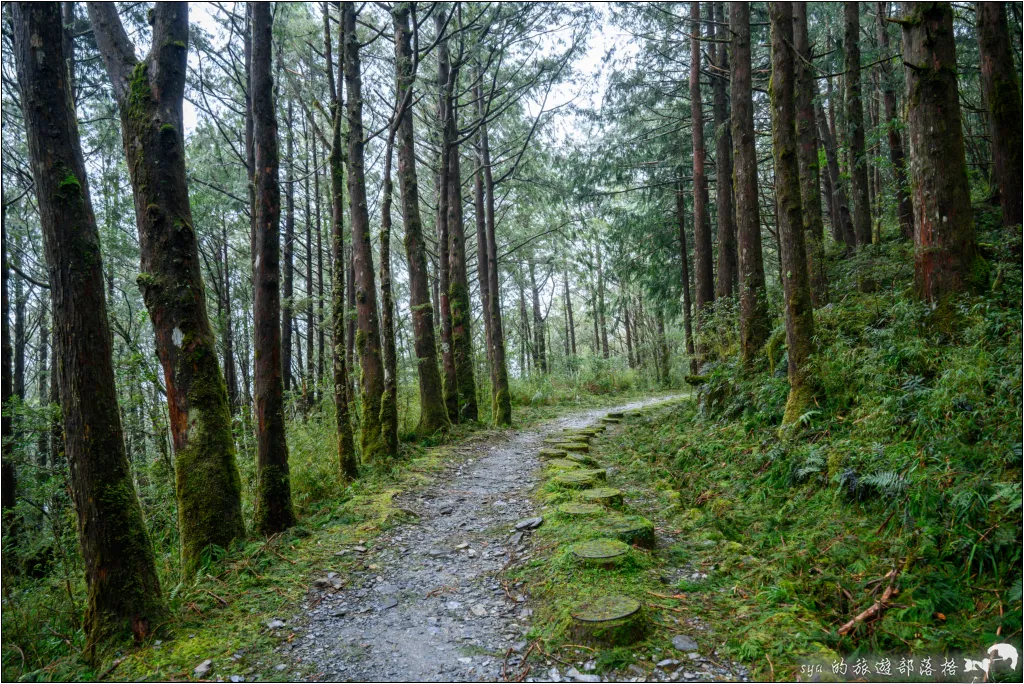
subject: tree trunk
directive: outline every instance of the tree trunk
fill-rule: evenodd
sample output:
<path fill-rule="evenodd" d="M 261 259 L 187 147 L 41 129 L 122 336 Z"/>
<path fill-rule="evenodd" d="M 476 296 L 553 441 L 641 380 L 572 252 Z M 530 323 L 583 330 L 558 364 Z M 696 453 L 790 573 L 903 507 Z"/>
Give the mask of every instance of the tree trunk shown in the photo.
<path fill-rule="evenodd" d="M 758 200 L 757 171 L 751 77 L 750 11 L 748 3 L 730 3 L 730 27 L 732 35 L 731 89 L 732 101 L 732 135 L 734 150 L 734 169 L 736 209 L 738 232 L 738 261 L 740 284 L 740 332 L 742 357 L 745 363 L 751 363 L 767 340 L 769 325 Z M 687 321 L 687 348 L 692 357 L 692 338 Z M 682 239 L 682 210 L 681 205 L 679 209 L 680 234 Z M 688 302 L 684 319 L 688 319 Z"/>
<path fill-rule="evenodd" d="M 573 358 L 575 358 L 577 354 L 575 328 L 572 305 L 569 286 L 568 271 L 564 272 L 564 292 L 567 321 L 567 335 L 570 351 Z"/>
<path fill-rule="evenodd" d="M 119 107 L 123 139 L 133 188 L 141 254 L 141 273 L 138 280 L 155 332 L 157 352 L 163 367 L 174 448 L 182 560 L 187 573 L 195 569 L 204 550 L 211 545 L 225 547 L 245 533 L 241 510 L 241 484 L 237 468 L 228 396 L 218 359 L 215 340 L 208 318 L 196 236 L 190 208 L 185 168 L 183 106 L 187 60 L 188 16 L 186 3 L 157 4 L 152 11 L 153 47 L 144 61 L 138 62 L 113 4 L 90 3 L 88 7 L 98 47 L 103 57 Z"/>
<path fill-rule="evenodd" d="M 13 419 L 7 404 L 13 396 L 13 354 L 9 324 L 10 314 L 9 285 L 10 273 L 7 256 L 6 202 L 2 202 L 3 217 L 2 238 L 2 322 L 2 374 L 2 438 L 3 442 L 2 455 L 2 474 L 0 474 L 0 509 L 4 518 L 13 513 L 16 502 L 16 473 L 14 464 L 9 457 L 13 447 L 7 443 L 13 438 Z"/>
<path fill-rule="evenodd" d="M 449 124 L 449 111 L 451 107 L 451 71 L 447 39 L 438 42 L 438 68 L 437 79 L 438 99 L 437 118 L 441 136 L 438 161 L 438 172 L 436 180 L 437 216 L 436 221 L 438 245 L 438 291 L 444 400 L 449 418 L 453 424 L 460 422 L 458 383 L 455 361 L 455 352 L 452 337 L 452 318 L 450 296 L 450 240 L 449 233 L 451 168 L 452 128 Z M 443 13 L 437 11 L 434 15 L 435 28 L 439 34 L 443 34 L 445 23 Z"/>
<path fill-rule="evenodd" d="M 547 374 L 548 370 L 548 364 L 545 340 L 545 322 L 541 310 L 539 292 L 536 281 L 535 266 L 535 262 L 531 259 L 529 262 L 529 272 L 532 296 L 532 305 L 534 332 L 534 346 L 539 369 L 542 374 Z"/>
<path fill-rule="evenodd" d="M 439 371 L 422 224 L 420 213 L 415 154 L 412 95 L 409 103 L 399 117 L 397 133 L 398 149 L 398 171 L 410 282 L 410 306 L 413 322 L 414 342 L 419 379 L 421 412 L 417 432 L 420 436 L 427 436 L 448 428 L 450 424 L 445 404 L 441 376 Z M 412 87 L 414 78 L 410 23 L 410 6 L 406 3 L 399 3 L 393 8 L 392 15 L 395 34 L 396 80 L 396 102 L 401 102 L 407 97 L 406 92 Z"/>
<path fill-rule="evenodd" d="M 700 45 L 700 2 L 690 2 L 691 46 L 689 84 L 691 111 L 694 195 L 694 259 L 696 302 L 696 328 L 699 333 L 705 308 L 714 302 L 713 252 L 708 208 L 709 198 L 706 171 L 706 154 L 704 138 L 703 109 L 700 85 L 701 50 Z M 698 343 L 697 352 L 700 357 L 702 352 Z"/>
<path fill-rule="evenodd" d="M 795 63 L 795 95 L 798 162 L 804 235 L 807 255 L 807 266 L 810 282 L 812 304 L 816 308 L 828 303 L 828 284 L 825 260 L 823 219 L 821 211 L 821 201 L 819 171 L 818 140 L 816 132 L 813 100 L 816 89 L 815 76 L 811 70 L 812 53 L 808 37 L 807 6 L 804 2 L 793 3 L 794 28 L 794 46 L 797 56 Z"/>
<path fill-rule="evenodd" d="M 239 404 L 239 388 L 236 370 L 234 347 L 233 317 L 231 293 L 231 274 L 227 224 L 222 220 L 222 228 L 221 243 L 222 249 L 221 258 L 223 262 L 223 283 L 224 331 L 223 335 L 225 379 L 231 415 L 236 415 Z"/>
<path fill-rule="evenodd" d="M 39 407 L 45 411 L 48 404 L 48 371 L 49 349 L 48 298 L 44 295 L 40 301 L 39 332 L 39 342 L 37 350 L 37 391 Z M 42 468 L 46 468 L 50 452 L 49 439 L 50 435 L 48 430 L 38 430 L 37 439 L 37 464 Z"/>
<path fill-rule="evenodd" d="M 285 392 L 290 391 L 293 383 L 292 368 L 294 315 L 293 314 L 294 288 L 294 250 L 295 236 L 294 225 L 295 221 L 294 200 L 294 125 L 292 100 L 289 96 L 287 105 L 286 170 L 285 193 L 285 226 L 283 246 L 282 334 L 283 387 Z M 280 78 L 281 69 L 277 71 Z"/>
<path fill-rule="evenodd" d="M 908 192 L 905 154 L 896 105 L 896 95 L 893 83 L 893 73 L 890 62 L 881 62 L 882 100 L 889 148 L 890 160 L 893 169 L 897 195 L 897 212 L 902 236 L 906 239 L 913 239 L 913 206 Z M 890 54 L 890 46 L 888 27 L 888 2 L 877 2 L 876 11 L 876 28 L 879 51 L 884 55 Z"/>
<path fill-rule="evenodd" d="M 461 162 L 458 145 L 454 142 L 458 132 L 458 117 L 455 99 L 449 98 L 448 106 L 450 131 L 448 138 L 453 141 L 450 147 L 448 216 L 449 244 L 449 302 L 452 319 L 452 336 L 459 402 L 460 421 L 478 421 L 478 411 L 472 342 L 470 295 L 466 259 L 462 188 L 461 181 Z M 451 76 L 453 83 L 457 78 L 457 70 Z"/>
<path fill-rule="evenodd" d="M 681 181 L 677 185 L 676 198 L 676 217 L 678 226 L 681 258 L 681 274 L 683 297 L 683 314 L 685 341 L 691 375 L 695 375 L 698 371 L 698 367 L 693 336 L 691 292 L 690 291 L 689 260 L 685 230 L 685 196 Z M 740 267 L 744 265 L 743 239 L 745 235 L 741 232 L 739 236 L 741 240 L 740 261 Z M 739 3 L 732 3 L 731 8 L 741 5 L 745 8 L 749 20 L 749 10 L 745 4 Z M 741 155 L 737 154 L 736 159 L 738 165 L 742 160 Z M 751 146 L 752 142 L 753 121 L 751 117 Z M 733 116 L 738 115 L 739 111 L 734 107 Z M 741 195 L 737 191 L 737 200 L 741 200 Z M 748 93 L 747 103 L 751 102 Z M 743 222 L 738 225 L 743 229 Z M 734 140 L 740 139 L 734 135 Z M 755 212 L 756 210 L 756 195 L 755 197 Z M 758 233 L 758 247 L 760 241 Z M 737 173 L 740 168 L 737 164 Z"/>
<path fill-rule="evenodd" d="M 727 92 L 729 78 L 728 29 L 724 19 L 723 2 L 714 2 L 715 36 L 719 43 L 715 44 L 715 76 L 713 80 L 713 111 L 716 145 L 716 191 L 718 246 L 718 265 L 715 297 L 733 298 L 738 281 L 737 226 L 734 205 L 733 172 L 733 146 L 730 128 L 729 103 Z"/>
<path fill-rule="evenodd" d="M 255 2 L 252 6 L 253 49 L 251 74 L 256 168 L 255 183 L 257 196 L 256 249 L 254 256 L 254 301 L 255 397 L 257 421 L 257 455 L 258 483 L 254 527 L 259 534 L 270 535 L 291 527 L 295 522 L 290 489 L 290 479 L 284 417 L 282 372 L 281 308 L 279 284 L 280 270 L 280 204 L 278 136 L 271 69 L 272 19 L 269 3 Z"/>
<path fill-rule="evenodd" d="M 605 293 L 605 287 L 602 258 L 600 242 L 596 242 L 597 272 L 597 298 L 601 343 L 601 350 L 603 359 L 608 359 L 610 355 L 608 341 L 606 318 Z"/>
<path fill-rule="evenodd" d="M 786 336 L 790 389 L 782 425 L 792 424 L 798 420 L 812 400 L 813 387 L 807 366 L 813 347 L 813 313 L 808 278 L 802 214 L 794 90 L 794 43 L 792 2 L 774 2 L 770 4 L 771 34 L 771 83 L 772 137 L 779 221 L 778 229 L 780 241 L 785 303 Z"/>
<path fill-rule="evenodd" d="M 670 363 L 670 354 L 666 336 L 664 314 L 660 305 L 657 309 L 656 318 L 658 342 L 659 364 L 659 382 L 663 385 L 668 385 L 670 381 L 669 369 Z"/>
<path fill-rule="evenodd" d="M 815 113 L 821 142 L 825 152 L 829 176 L 833 191 L 834 210 L 836 214 L 836 219 L 833 224 L 833 237 L 835 241 L 845 246 L 846 254 L 850 255 L 856 250 L 856 238 L 848 200 L 838 158 L 838 144 L 831 131 L 823 106 L 819 102 L 815 107 Z M 834 109 L 834 105 L 830 103 L 830 108 Z"/>
<path fill-rule="evenodd" d="M 474 208 L 477 237 L 477 271 L 484 328 L 484 336 L 490 383 L 491 400 L 493 404 L 496 384 L 495 370 L 492 351 L 493 339 L 491 324 L 489 287 L 490 283 L 487 253 L 487 233 L 486 228 L 483 168 L 480 158 L 479 147 L 477 145 L 477 162 L 474 174 Z M 474 98 L 478 92 L 474 89 Z"/>
<path fill-rule="evenodd" d="M 485 209 L 487 244 L 488 274 L 489 279 L 488 294 L 490 299 L 489 312 L 491 319 L 491 355 L 495 379 L 492 406 L 492 418 L 495 426 L 510 426 L 512 421 L 512 411 L 505 351 L 505 342 L 501 310 L 501 299 L 495 230 L 495 205 L 494 192 L 495 188 L 492 172 L 487 127 L 484 121 L 485 106 L 478 87 L 477 101 L 481 120 L 479 131 L 480 150 L 485 196 Z"/>
<path fill-rule="evenodd" d="M 902 20 L 911 172 L 915 218 L 915 278 L 918 295 L 929 302 L 944 304 L 948 296 L 979 286 L 986 275 L 985 263 L 977 252 L 966 165 L 958 91 L 952 9 L 949 3 L 914 3 L 906 6 L 908 13 Z"/>
<path fill-rule="evenodd" d="M 864 111 L 862 96 L 859 38 L 860 28 L 860 2 L 844 2 L 845 20 L 845 35 L 844 39 L 845 67 L 846 140 L 850 158 L 850 171 L 853 200 L 853 222 L 856 241 L 858 249 L 870 244 L 872 236 L 870 206 L 868 191 L 868 164 L 865 145 Z"/>
<path fill-rule="evenodd" d="M 15 279 L 15 299 L 14 352 L 14 395 L 24 402 L 26 394 L 25 378 L 26 350 L 27 345 L 25 320 L 26 296 L 24 289 L 24 279 L 20 276 Z"/>
<path fill-rule="evenodd" d="M 345 178 L 343 165 L 342 106 L 340 99 L 343 65 L 339 62 L 337 86 L 335 86 L 334 71 L 331 59 L 331 47 L 329 7 L 326 2 L 323 7 L 325 52 L 330 85 L 332 125 L 332 140 L 329 156 L 332 220 L 332 285 L 331 318 L 333 338 L 332 361 L 333 392 L 336 412 L 339 467 L 343 481 L 358 477 L 358 459 L 355 448 L 350 412 L 348 369 L 346 355 L 346 340 L 345 291 L 346 265 L 344 243 L 344 188 Z M 344 46 L 344 30 L 339 26 L 339 45 Z M 344 55 L 343 49 L 339 49 L 339 61 L 343 63 Z"/>
<path fill-rule="evenodd" d="M 998 186 L 1004 226 L 1022 224 L 1022 149 L 1024 142 L 1022 135 L 1022 112 L 1021 95 L 1007 23 L 1005 2 L 977 2 L 976 7 L 977 27 L 982 79 L 988 110 L 995 179 Z"/>
<path fill-rule="evenodd" d="M 381 344 L 385 378 L 385 389 L 382 399 L 380 413 L 382 436 L 387 453 L 398 453 L 397 360 L 394 315 L 395 310 L 392 287 L 391 256 L 390 247 L 392 227 L 393 184 L 392 177 L 392 163 L 395 129 L 393 121 L 390 127 L 385 150 L 380 238 L 381 324 Z"/>
<path fill-rule="evenodd" d="M 59 3 L 17 3 L 12 6 L 13 39 L 26 131 L 53 301 L 55 341 L 61 360 L 59 371 L 72 489 L 88 589 L 85 623 L 87 660 L 95 661 L 101 643 L 130 633 L 139 641 L 148 638 L 168 617 L 155 566 L 154 555 L 126 456 L 117 400 L 112 357 L 112 338 L 107 315 L 98 232 L 89 196 L 88 182 L 63 54 L 62 27 Z M 162 26 L 158 21 L 154 31 L 159 37 Z"/>
<path fill-rule="evenodd" d="M 632 331 L 631 329 L 628 298 L 623 298 L 622 307 L 625 335 L 625 340 L 627 355 L 627 364 L 630 369 L 635 368 L 633 349 Z"/>
<path fill-rule="evenodd" d="M 397 454 L 387 452 L 380 424 L 381 403 L 384 392 L 384 372 L 381 350 L 375 280 L 366 191 L 362 113 L 363 101 L 359 42 L 356 33 L 356 11 L 354 2 L 343 2 L 342 7 L 344 38 L 344 70 L 348 127 L 348 191 L 352 233 L 352 243 L 357 325 L 356 345 L 361 365 L 360 391 L 362 412 L 361 423 L 361 448 L 363 461 L 369 463 L 394 458 Z"/>
<path fill-rule="evenodd" d="M 315 368 L 314 362 L 315 334 L 315 296 L 313 276 L 313 242 L 311 208 L 309 155 L 310 137 L 309 127 L 304 123 L 303 131 L 306 148 L 306 154 L 304 163 L 305 255 L 306 333 L 306 372 L 302 383 L 303 405 L 307 412 L 313 407 Z"/>

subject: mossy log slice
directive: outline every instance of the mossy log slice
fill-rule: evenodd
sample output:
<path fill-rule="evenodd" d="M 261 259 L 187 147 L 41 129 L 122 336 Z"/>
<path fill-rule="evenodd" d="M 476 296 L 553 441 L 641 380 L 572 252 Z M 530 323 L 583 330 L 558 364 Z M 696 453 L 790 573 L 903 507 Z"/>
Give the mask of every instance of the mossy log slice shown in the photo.
<path fill-rule="evenodd" d="M 592 428 L 581 428 L 571 429 L 567 428 L 563 430 L 565 435 L 584 437 L 590 439 L 598 436 L 600 432 L 599 430 Z"/>
<path fill-rule="evenodd" d="M 621 423 L 621 419 L 612 417 L 605 417 L 601 419 L 603 423 L 610 424 L 617 424 Z"/>
<path fill-rule="evenodd" d="M 585 502 L 601 504 L 614 507 L 623 505 L 623 495 L 620 489 L 609 487 L 599 487 L 580 492 L 580 496 Z"/>
<path fill-rule="evenodd" d="M 562 443 L 586 443 L 589 441 L 587 438 L 571 434 L 569 435 L 561 435 L 545 438 L 542 443 L 553 445 L 556 445 Z"/>
<path fill-rule="evenodd" d="M 625 543 L 647 549 L 652 549 L 656 544 L 656 539 L 653 522 L 643 517 L 631 515 L 627 516 L 617 516 L 601 519 L 600 528 L 601 532 L 611 538 L 617 539 Z"/>
<path fill-rule="evenodd" d="M 607 512 L 605 508 L 597 504 L 573 502 L 569 502 L 558 506 L 559 513 L 569 518 L 586 517 L 596 517 L 604 515 Z"/>
<path fill-rule="evenodd" d="M 540 450 L 538 453 L 538 457 L 543 460 L 547 460 L 565 458 L 568 454 L 567 450 L 546 448 Z"/>
<path fill-rule="evenodd" d="M 571 452 L 581 452 L 585 453 L 589 452 L 589 445 L 582 442 L 559 442 L 554 445 L 554 448 L 562 449 Z"/>
<path fill-rule="evenodd" d="M 581 469 L 582 465 L 577 462 L 561 458 L 547 460 L 546 466 L 553 469 L 564 470 L 576 470 Z"/>
<path fill-rule="evenodd" d="M 570 614 L 574 622 L 572 632 L 578 639 L 618 646 L 630 645 L 643 638 L 646 625 L 643 611 L 640 602 L 630 597 L 619 595 L 609 595 L 581 604 Z"/>
<path fill-rule="evenodd" d="M 598 482 L 597 478 L 593 475 L 593 471 L 576 471 L 570 470 L 554 477 L 552 481 L 556 484 L 563 487 L 573 489 L 586 489 L 594 486 Z"/>
<path fill-rule="evenodd" d="M 619 419 L 623 418 L 625 412 L 617 411 L 606 413 L 606 417 L 610 418 Z"/>
<path fill-rule="evenodd" d="M 565 457 L 569 460 L 576 462 L 582 465 L 594 468 L 598 467 L 598 462 L 594 457 L 582 453 L 574 452 L 572 453 L 567 453 Z"/>
<path fill-rule="evenodd" d="M 573 472 L 583 475 L 589 476 L 598 481 L 603 481 L 607 479 L 607 471 L 602 468 L 593 468 L 589 469 L 585 469 Z"/>
<path fill-rule="evenodd" d="M 629 545 L 616 539 L 600 538 L 579 543 L 574 546 L 572 550 L 573 555 L 584 562 L 601 565 L 614 563 L 624 558 L 630 551 Z"/>

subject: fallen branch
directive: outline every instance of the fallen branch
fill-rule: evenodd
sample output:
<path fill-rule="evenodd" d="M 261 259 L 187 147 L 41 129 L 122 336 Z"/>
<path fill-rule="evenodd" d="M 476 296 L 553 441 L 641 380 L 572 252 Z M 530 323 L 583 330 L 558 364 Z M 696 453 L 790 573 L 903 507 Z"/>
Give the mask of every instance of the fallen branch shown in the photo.
<path fill-rule="evenodd" d="M 894 585 L 898 576 L 898 571 L 894 569 L 881 579 L 889 578 L 889 583 L 879 599 L 871 606 L 856 616 L 851 620 L 839 628 L 838 634 L 844 636 L 850 633 L 857 625 L 880 616 L 882 612 L 888 608 L 892 598 L 899 593 L 899 589 Z"/>

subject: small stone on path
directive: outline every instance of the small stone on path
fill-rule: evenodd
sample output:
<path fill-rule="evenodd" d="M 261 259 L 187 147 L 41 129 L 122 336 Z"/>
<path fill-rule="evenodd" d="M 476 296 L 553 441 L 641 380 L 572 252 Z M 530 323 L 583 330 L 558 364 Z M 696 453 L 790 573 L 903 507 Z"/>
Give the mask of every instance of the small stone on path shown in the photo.
<path fill-rule="evenodd" d="M 544 520 L 541 516 L 521 520 L 515 524 L 515 530 L 535 529 L 541 526 Z"/>
<path fill-rule="evenodd" d="M 688 652 L 693 652 L 698 650 L 698 644 L 690 636 L 679 634 L 673 637 L 672 642 L 673 647 L 681 651 Z"/>
<path fill-rule="evenodd" d="M 197 666 L 194 669 L 193 674 L 198 679 L 203 679 L 209 674 L 212 668 L 212 660 L 208 659 L 203 661 Z"/>

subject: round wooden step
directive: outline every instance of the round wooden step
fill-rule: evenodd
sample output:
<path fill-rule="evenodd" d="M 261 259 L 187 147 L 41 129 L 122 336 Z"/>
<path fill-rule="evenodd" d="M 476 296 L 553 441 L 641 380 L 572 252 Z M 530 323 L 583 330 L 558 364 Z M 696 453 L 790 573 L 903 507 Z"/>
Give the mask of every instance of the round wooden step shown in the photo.
<path fill-rule="evenodd" d="M 600 538 L 578 543 L 573 547 L 572 554 L 578 559 L 588 564 L 597 565 L 608 565 L 616 563 L 626 557 L 629 553 L 630 549 L 629 545 L 616 539 Z"/>
<path fill-rule="evenodd" d="M 593 487 L 598 481 L 591 471 L 586 472 L 578 470 L 569 470 L 558 475 L 552 478 L 552 482 L 562 487 L 573 489 L 585 489 Z"/>
<path fill-rule="evenodd" d="M 603 423 L 610 424 L 618 424 L 622 422 L 620 418 L 610 417 L 605 417 L 601 419 Z"/>
<path fill-rule="evenodd" d="M 585 469 L 577 471 L 573 471 L 590 476 L 596 480 L 603 481 L 607 479 L 607 471 L 602 468 L 593 468 L 589 469 Z"/>
<path fill-rule="evenodd" d="M 646 622 L 641 603 L 631 597 L 620 595 L 608 595 L 579 605 L 571 614 L 573 621 L 572 633 L 577 639 L 618 646 L 629 645 L 643 638 L 646 626 Z"/>
<path fill-rule="evenodd" d="M 620 419 L 624 417 L 624 412 L 620 411 L 607 412 L 606 417 L 616 419 Z"/>
<path fill-rule="evenodd" d="M 654 525 L 651 521 L 641 516 L 633 515 L 615 515 L 602 518 L 599 524 L 601 533 L 611 538 L 617 539 L 625 543 L 647 549 L 652 549 L 656 544 Z"/>
<path fill-rule="evenodd" d="M 570 518 L 585 518 L 604 516 L 608 510 L 598 504 L 574 502 L 570 502 L 560 505 L 558 508 L 559 513 L 564 516 Z"/>
<path fill-rule="evenodd" d="M 561 435 L 545 438 L 543 441 L 544 444 L 555 445 L 562 443 L 587 443 L 589 439 L 573 434 L 568 435 Z"/>
<path fill-rule="evenodd" d="M 598 461 L 594 458 L 586 454 L 575 452 L 565 454 L 567 459 L 581 464 L 582 465 L 590 467 L 598 467 Z"/>
<path fill-rule="evenodd" d="M 620 490 L 612 487 L 599 487 L 580 492 L 581 499 L 586 502 L 600 504 L 613 507 L 618 507 L 623 505 L 623 495 Z"/>
<path fill-rule="evenodd" d="M 539 450 L 538 457 L 543 460 L 547 460 L 564 458 L 568 455 L 567 451 L 560 449 L 555 449 L 546 448 Z"/>
<path fill-rule="evenodd" d="M 551 469 L 564 470 L 579 470 L 583 467 L 577 462 L 562 458 L 555 458 L 547 461 L 545 465 Z"/>
<path fill-rule="evenodd" d="M 554 448 L 561 449 L 571 452 L 580 452 L 585 453 L 589 452 L 589 445 L 582 442 L 572 442 L 562 441 L 564 442 L 559 442 L 553 445 Z"/>

